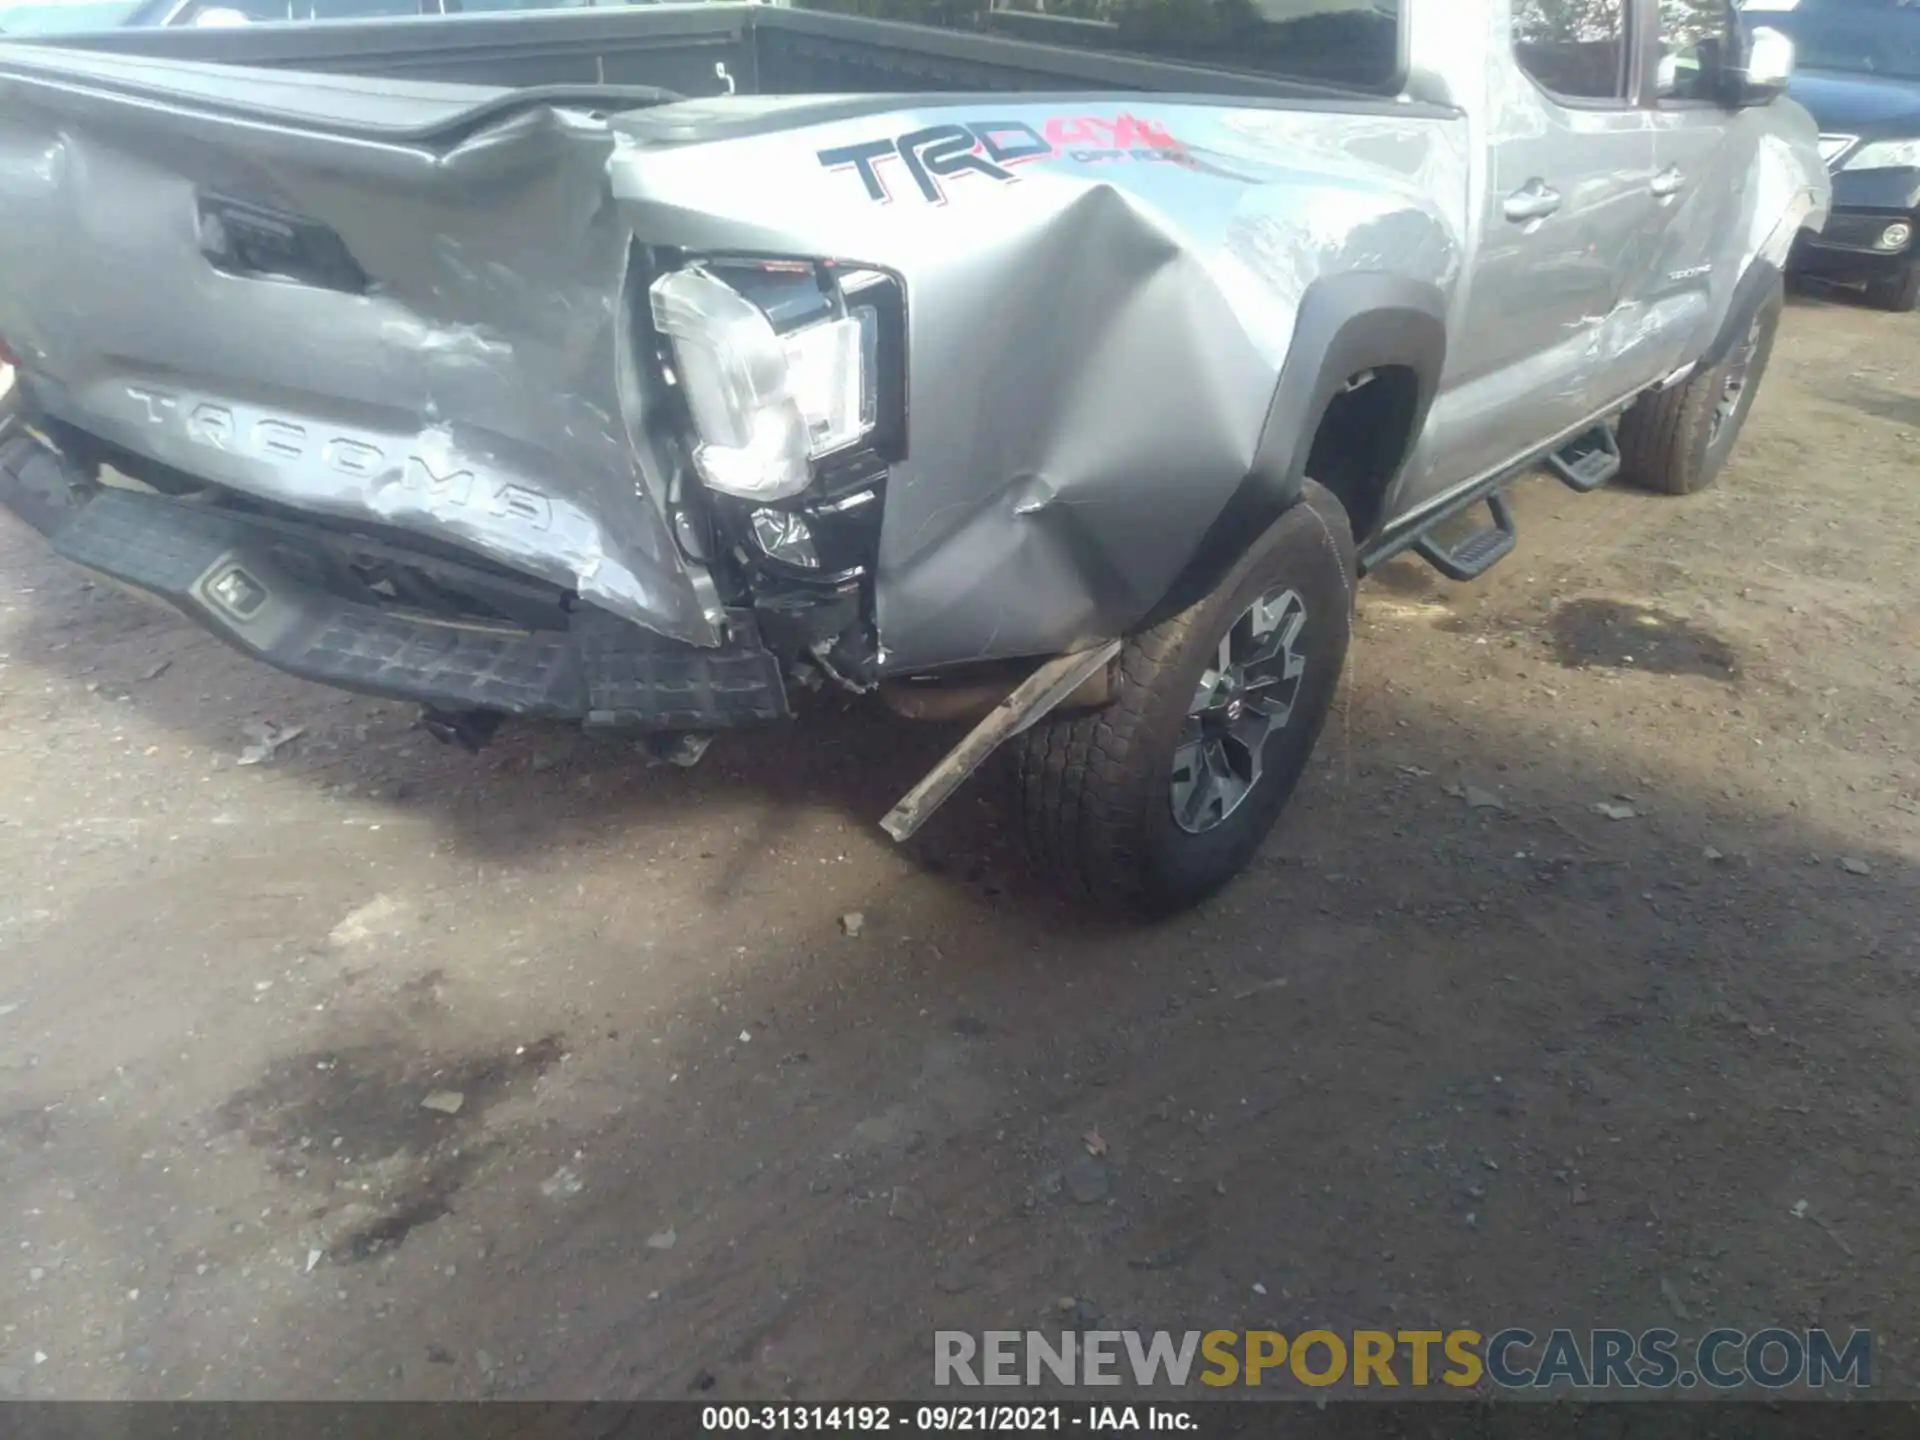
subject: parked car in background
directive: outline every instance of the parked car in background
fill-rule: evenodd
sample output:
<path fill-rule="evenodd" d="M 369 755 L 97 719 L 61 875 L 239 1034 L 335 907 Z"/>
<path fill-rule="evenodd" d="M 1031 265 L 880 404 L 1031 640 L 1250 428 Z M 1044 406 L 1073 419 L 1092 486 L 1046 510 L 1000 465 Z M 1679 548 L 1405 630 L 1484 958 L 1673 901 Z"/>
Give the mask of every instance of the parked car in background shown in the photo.
<path fill-rule="evenodd" d="M 1825 231 L 1803 237 L 1790 263 L 1794 271 L 1864 288 L 1870 303 L 1905 313 L 1920 304 L 1920 61 L 1920 5 L 1911 0 L 1749 0 L 1744 7 L 1750 23 L 1784 31 L 1796 42 L 1799 66 L 1790 93 L 1808 109 L 1822 130 L 1822 152 L 1834 174 L 1834 211 Z"/>

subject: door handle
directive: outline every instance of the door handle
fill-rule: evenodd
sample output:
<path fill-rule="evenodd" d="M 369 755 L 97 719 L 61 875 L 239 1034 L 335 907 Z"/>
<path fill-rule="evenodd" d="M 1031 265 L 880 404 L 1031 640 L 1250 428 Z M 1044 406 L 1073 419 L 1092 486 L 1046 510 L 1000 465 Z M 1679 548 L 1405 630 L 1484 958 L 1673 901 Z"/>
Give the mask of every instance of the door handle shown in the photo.
<path fill-rule="evenodd" d="M 1556 213 L 1564 201 L 1561 193 L 1536 178 L 1508 197 L 1504 203 L 1503 212 L 1508 221 L 1525 223 L 1543 219 Z"/>
<path fill-rule="evenodd" d="M 1684 188 L 1685 180 L 1684 174 L 1676 167 L 1669 167 L 1655 176 L 1651 182 L 1651 189 L 1654 195 L 1663 199 L 1676 195 Z"/>

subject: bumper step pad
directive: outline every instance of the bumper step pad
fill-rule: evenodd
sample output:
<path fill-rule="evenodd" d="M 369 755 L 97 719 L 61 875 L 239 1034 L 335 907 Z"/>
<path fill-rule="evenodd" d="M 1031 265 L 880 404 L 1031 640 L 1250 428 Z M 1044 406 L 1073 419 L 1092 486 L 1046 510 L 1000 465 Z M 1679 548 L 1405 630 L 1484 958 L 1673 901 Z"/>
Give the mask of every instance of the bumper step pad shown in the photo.
<path fill-rule="evenodd" d="M 600 611 L 576 612 L 570 635 L 588 684 L 588 707 L 583 719 L 594 727 L 697 730 L 733 727 L 786 718 L 789 714 L 777 660 L 761 646 L 705 650 L 657 636 Z"/>
<path fill-rule="evenodd" d="M 0 436 L 0 501 L 47 537 L 57 552 L 79 565 L 153 594 L 235 647 L 271 665 L 320 684 L 447 709 L 476 709 L 644 730 L 727 728 L 789 715 L 778 661 L 754 639 L 710 651 L 673 641 L 596 609 L 575 610 L 567 630 L 527 630 L 481 621 L 446 621 L 349 600 L 294 578 L 274 557 L 287 532 L 254 525 L 247 517 L 156 494 L 102 486 L 77 472 L 56 450 L 17 428 Z"/>

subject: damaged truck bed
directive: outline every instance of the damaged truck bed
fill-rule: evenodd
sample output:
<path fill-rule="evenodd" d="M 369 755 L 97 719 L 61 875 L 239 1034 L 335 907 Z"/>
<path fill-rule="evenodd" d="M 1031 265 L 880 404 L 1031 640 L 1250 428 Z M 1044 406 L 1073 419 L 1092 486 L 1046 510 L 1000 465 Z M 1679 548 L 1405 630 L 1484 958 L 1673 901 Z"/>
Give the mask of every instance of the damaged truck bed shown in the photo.
<path fill-rule="evenodd" d="M 1240 868 L 1287 799 L 1338 682 L 1355 578 L 1409 546 L 1467 579 L 1512 547 L 1502 487 L 1542 460 L 1584 489 L 1616 473 L 1686 489 L 1718 473 L 1764 369 L 1782 256 L 1827 203 L 1810 124 L 1778 95 L 1783 61 L 1731 30 L 1663 152 L 1660 77 L 1620 58 L 1622 120 L 1599 126 L 1543 84 L 1506 2 L 1298 0 L 1235 42 L 1166 40 L 1131 9 L 1071 47 L 1005 38 L 984 8 L 962 32 L 760 5 L 706 5 L 92 36 L 0 50 L 0 358 L 18 365 L 18 391 L 0 424 L 0 496 L 70 559 L 162 597 L 226 640 L 296 675 L 427 706 L 440 733 L 477 742 L 498 715 L 539 716 L 690 737 L 785 716 L 795 681 L 881 692 L 906 714 L 985 720 L 889 823 L 903 836 L 1002 742 L 1018 737 L 1029 837 L 1080 888 L 1158 911 L 1194 902 Z M 1723 422 L 1684 455 L 1653 442 L 1678 404 Z M 1667 44 L 1653 5 L 1636 6 L 1619 58 Z M 1537 69 L 1590 49 L 1584 33 L 1541 42 Z M 1494 523 L 1455 541 L 1442 528 L 1484 501 Z"/>

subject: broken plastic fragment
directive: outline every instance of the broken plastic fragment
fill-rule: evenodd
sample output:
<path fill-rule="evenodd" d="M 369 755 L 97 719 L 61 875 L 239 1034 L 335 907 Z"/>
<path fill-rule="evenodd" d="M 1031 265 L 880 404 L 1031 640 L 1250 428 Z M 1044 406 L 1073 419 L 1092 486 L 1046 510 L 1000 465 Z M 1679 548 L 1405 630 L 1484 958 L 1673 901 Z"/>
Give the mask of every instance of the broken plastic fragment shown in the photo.
<path fill-rule="evenodd" d="M 249 724 L 246 729 L 253 741 L 243 748 L 236 763 L 243 766 L 257 765 L 270 759 L 283 747 L 304 733 L 306 727 L 302 725 L 283 727 L 270 722 Z"/>

